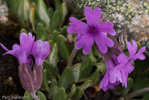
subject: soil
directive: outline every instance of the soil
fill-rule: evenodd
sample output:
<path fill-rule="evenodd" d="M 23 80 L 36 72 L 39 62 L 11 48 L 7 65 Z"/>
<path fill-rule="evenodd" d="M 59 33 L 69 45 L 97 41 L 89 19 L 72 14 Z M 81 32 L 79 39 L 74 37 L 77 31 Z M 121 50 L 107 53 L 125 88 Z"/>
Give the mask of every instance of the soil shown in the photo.
<path fill-rule="evenodd" d="M 16 58 L 14 56 L 10 55 L 6 55 L 2 56 L 2 54 L 6 52 L 6 51 L 1 48 L 1 45 L 0 48 L 0 98 L 3 99 L 7 100 L 11 96 L 15 97 L 18 96 L 23 96 L 25 90 L 22 87 L 19 79 L 18 72 L 18 62 Z M 0 23 L 0 43 L 1 43 L 7 47 L 7 48 L 11 50 L 12 49 L 12 45 L 16 43 L 19 43 L 19 36 L 21 27 L 16 20 L 17 19 L 13 16 L 9 16 L 9 21 L 5 24 Z M 8 97 L 7 99 L 3 97 Z"/>

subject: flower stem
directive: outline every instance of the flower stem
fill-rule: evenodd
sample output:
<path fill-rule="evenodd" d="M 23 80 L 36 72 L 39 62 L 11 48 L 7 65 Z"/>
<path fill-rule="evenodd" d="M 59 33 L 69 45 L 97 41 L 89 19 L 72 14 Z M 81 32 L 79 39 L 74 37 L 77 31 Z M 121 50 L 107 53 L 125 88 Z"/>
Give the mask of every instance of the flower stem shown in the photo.
<path fill-rule="evenodd" d="M 129 100 L 134 97 L 140 94 L 145 92 L 149 92 L 149 88 L 143 88 L 145 89 L 141 89 L 130 94 L 126 96 L 126 100 Z"/>
<path fill-rule="evenodd" d="M 36 94 L 34 93 L 31 94 L 32 96 L 35 100 L 40 100 Z"/>
<path fill-rule="evenodd" d="M 72 62 L 76 54 L 77 50 L 77 49 L 74 48 L 72 52 L 68 61 L 67 67 L 68 66 L 72 66 Z"/>

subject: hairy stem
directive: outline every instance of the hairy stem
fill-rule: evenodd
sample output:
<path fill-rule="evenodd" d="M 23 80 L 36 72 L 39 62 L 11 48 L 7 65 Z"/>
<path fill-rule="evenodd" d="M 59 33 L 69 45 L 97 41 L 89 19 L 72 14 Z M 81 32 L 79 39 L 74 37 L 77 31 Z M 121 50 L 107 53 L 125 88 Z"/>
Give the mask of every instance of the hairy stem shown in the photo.
<path fill-rule="evenodd" d="M 67 66 L 72 66 L 72 62 L 76 54 L 77 50 L 74 48 L 70 56 Z"/>
<path fill-rule="evenodd" d="M 145 89 L 141 89 L 130 94 L 126 96 L 126 100 L 129 100 L 134 97 L 140 94 L 145 92 L 149 92 L 149 88 L 143 88 Z"/>
<path fill-rule="evenodd" d="M 35 100 L 40 100 L 36 94 L 34 93 L 31 94 L 32 96 Z"/>

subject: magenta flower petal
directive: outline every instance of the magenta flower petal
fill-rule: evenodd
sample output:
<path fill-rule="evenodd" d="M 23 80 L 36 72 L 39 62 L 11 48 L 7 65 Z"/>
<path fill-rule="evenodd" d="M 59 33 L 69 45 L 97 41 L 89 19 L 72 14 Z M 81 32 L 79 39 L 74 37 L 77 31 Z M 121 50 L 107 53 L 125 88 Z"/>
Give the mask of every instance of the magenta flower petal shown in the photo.
<path fill-rule="evenodd" d="M 124 64 L 129 63 L 130 63 L 137 59 L 144 60 L 145 58 L 144 54 L 142 53 L 145 52 L 146 47 L 142 47 L 137 53 L 137 44 L 133 39 L 132 44 L 132 46 L 130 42 L 128 42 L 127 46 L 129 53 L 130 57 L 128 57 L 123 53 L 120 54 L 118 58 L 119 63 L 126 63 Z"/>
<path fill-rule="evenodd" d="M 108 90 L 108 82 L 109 84 L 108 76 L 109 72 L 107 70 L 106 72 L 103 79 L 100 83 L 99 88 L 104 90 L 104 91 Z"/>
<path fill-rule="evenodd" d="M 127 62 L 127 58 L 129 58 L 123 53 L 121 53 L 118 57 L 118 62 L 121 63 L 126 63 Z"/>
<path fill-rule="evenodd" d="M 75 44 L 75 48 L 78 49 L 79 49 L 83 48 L 87 41 L 88 37 L 88 35 L 86 34 L 81 37 L 83 38 L 79 38 L 81 39 Z"/>
<path fill-rule="evenodd" d="M 137 50 L 137 43 L 134 41 L 136 40 L 132 40 L 132 46 L 130 42 L 128 42 L 127 46 L 130 56 L 130 57 L 135 55 L 135 54 Z"/>
<path fill-rule="evenodd" d="M 93 35 L 87 34 L 85 35 L 83 35 L 83 37 L 79 39 L 75 46 L 76 49 L 80 49 L 83 48 L 83 52 L 84 54 L 88 54 L 90 51 L 94 42 L 94 40 Z"/>
<path fill-rule="evenodd" d="M 115 84 L 117 80 L 115 76 L 117 76 L 114 74 L 116 74 L 113 70 L 110 74 L 109 78 L 109 82 L 113 84 L 114 82 Z"/>
<path fill-rule="evenodd" d="M 33 65 L 33 60 L 31 56 L 29 55 L 27 58 L 27 62 L 30 66 L 31 69 Z"/>
<path fill-rule="evenodd" d="M 105 36 L 104 38 L 106 46 L 109 47 L 113 47 L 114 46 L 114 42 L 109 38 Z M 104 36 L 104 35 L 103 34 L 103 36 Z"/>
<path fill-rule="evenodd" d="M 89 7 L 86 7 L 85 10 L 84 14 L 85 14 L 87 22 L 89 25 L 95 25 L 99 23 L 99 20 L 102 13 L 101 12 L 100 8 L 97 7 L 93 9 L 95 10 L 91 11 L 93 10 Z"/>
<path fill-rule="evenodd" d="M 40 65 L 44 64 L 43 63 L 43 61 L 49 54 L 50 50 L 50 46 L 48 42 L 46 42 L 48 41 L 44 42 L 40 40 L 38 40 L 33 44 L 32 53 L 33 57 L 34 55 L 35 60 L 35 64 Z"/>
<path fill-rule="evenodd" d="M 1 46 L 5 51 L 9 51 L 1 42 L 0 44 Z"/>
<path fill-rule="evenodd" d="M 5 53 L 2 55 L 9 54 L 10 54 L 14 56 L 19 59 L 19 55 L 21 54 L 20 46 L 18 44 L 14 44 L 12 48 L 12 50 L 9 50 Z"/>
<path fill-rule="evenodd" d="M 27 52 L 27 54 L 31 51 L 33 43 L 35 39 L 34 35 L 33 37 L 31 33 L 28 33 L 28 35 L 25 33 L 21 33 L 20 38 L 20 46 L 21 50 L 23 50 Z"/>
<path fill-rule="evenodd" d="M 81 35 L 86 33 L 87 31 L 87 24 L 73 17 L 70 17 L 70 21 L 72 22 L 68 23 L 71 25 L 67 28 L 67 32 L 70 33 L 77 33 Z"/>
<path fill-rule="evenodd" d="M 121 70 L 121 74 L 123 82 L 122 81 L 122 86 L 126 86 L 124 87 L 127 88 L 127 79 L 126 74 L 128 77 L 128 73 L 124 73 L 126 72 L 123 70 Z"/>
<path fill-rule="evenodd" d="M 101 39 L 98 38 L 100 37 L 95 37 L 95 41 L 97 45 L 99 50 L 104 54 L 107 53 L 107 49 L 108 50 L 105 44 L 103 44 Z"/>
<path fill-rule="evenodd" d="M 91 50 L 92 46 L 94 42 L 94 40 L 93 35 L 89 35 L 91 36 L 87 36 L 89 37 L 85 39 L 88 41 L 84 46 L 83 49 L 83 53 L 86 54 L 88 54 Z"/>
<path fill-rule="evenodd" d="M 98 48 L 103 54 L 107 53 L 108 48 L 106 47 L 113 47 L 114 46 L 114 42 L 110 39 L 105 36 L 106 35 L 100 34 L 96 36 L 95 39 L 95 43 L 97 44 Z"/>
<path fill-rule="evenodd" d="M 82 36 L 79 34 L 78 34 L 76 38 L 76 41 L 79 41 L 80 40 Z"/>
<path fill-rule="evenodd" d="M 2 43 L 1 45 L 4 50 L 7 50 L 7 52 L 2 55 L 4 55 L 9 54 L 14 56 L 18 59 L 19 63 L 19 64 L 24 63 L 28 62 L 27 61 L 27 56 L 23 53 L 25 52 L 22 52 L 19 45 L 18 44 L 14 44 L 12 48 L 12 50 L 8 50 Z"/>
<path fill-rule="evenodd" d="M 101 32 L 106 33 L 108 33 L 114 36 L 116 35 L 116 33 L 113 29 L 114 24 L 110 22 L 105 22 L 98 24 L 98 26 Z"/>
<path fill-rule="evenodd" d="M 100 88 L 101 88 L 105 91 L 109 89 L 115 88 L 114 87 L 114 86 L 119 85 L 121 82 L 123 86 L 127 87 L 127 82 L 128 74 L 134 69 L 132 65 L 129 63 L 128 64 L 120 63 L 118 61 L 118 57 L 116 56 L 112 56 L 112 58 L 108 60 L 104 60 L 107 67 L 107 70 L 105 75 L 103 79 L 100 84 Z"/>
<path fill-rule="evenodd" d="M 131 63 L 128 63 L 125 69 L 126 72 L 129 73 L 131 73 L 134 69 L 134 65 L 133 67 Z"/>
<path fill-rule="evenodd" d="M 48 42 L 44 42 L 40 40 L 38 40 L 34 43 L 35 36 L 34 38 L 30 32 L 28 35 L 25 33 L 21 33 L 20 38 L 20 45 L 16 44 L 13 45 L 12 50 L 8 50 L 4 45 L 0 43 L 1 47 L 5 50 L 8 51 L 2 55 L 9 54 L 10 54 L 14 56 L 18 59 L 20 65 L 19 66 L 19 75 L 21 83 L 24 89 L 28 91 L 30 94 L 34 94 L 41 87 L 42 79 L 42 71 L 43 67 L 42 65 L 44 58 L 46 58 L 49 54 L 50 50 L 50 46 Z M 32 69 L 33 64 L 33 60 L 31 56 L 29 54 L 32 49 L 32 54 L 35 58 L 35 64 L 33 68 Z"/>
<path fill-rule="evenodd" d="M 105 75 L 102 81 L 101 82 L 99 87 L 103 89 L 105 91 L 112 88 L 117 85 L 121 83 L 123 87 L 124 85 L 126 89 L 127 87 L 127 79 L 129 75 L 134 69 L 134 68 L 131 63 L 135 60 L 138 59 L 142 60 L 146 58 L 145 57 L 143 54 L 144 50 L 145 52 L 146 47 L 142 47 L 137 53 L 137 45 L 135 41 L 133 39 L 132 44 L 132 46 L 130 42 L 128 42 L 128 48 L 130 55 L 130 57 L 127 57 L 122 51 L 118 56 L 114 56 L 114 55 L 109 59 L 104 59 L 105 63 L 107 67 L 107 70 Z M 103 40 L 102 43 L 104 43 Z M 97 44 L 99 44 L 98 42 Z M 96 39 L 95 40 L 96 42 Z"/>
<path fill-rule="evenodd" d="M 145 52 L 146 47 L 143 47 L 137 52 L 137 43 L 135 42 L 135 40 L 132 41 L 132 46 L 130 42 L 129 41 L 127 47 L 129 52 L 129 51 L 130 57 L 127 58 L 129 62 L 133 62 L 134 60 L 136 60 L 136 59 L 144 60 L 145 59 L 145 56 L 144 55 L 143 52 Z M 137 53 L 136 53 L 137 52 Z"/>
<path fill-rule="evenodd" d="M 9 54 L 10 54 L 14 56 L 18 59 L 19 63 L 19 64 L 26 63 L 27 63 L 27 58 L 30 52 L 35 38 L 31 36 L 33 35 L 30 33 L 28 35 L 25 33 L 21 33 L 20 38 L 20 45 L 16 44 L 13 45 L 12 50 L 8 50 L 5 46 L 1 44 L 2 48 L 7 51 L 5 54 L 2 55 Z"/>
<path fill-rule="evenodd" d="M 145 58 L 144 53 L 143 55 L 144 51 L 145 53 L 146 47 L 142 47 L 137 53 L 134 57 L 133 60 L 140 59 L 140 60 L 144 60 Z"/>
<path fill-rule="evenodd" d="M 98 48 L 101 52 L 102 53 L 106 54 L 108 49 L 108 47 L 112 47 L 114 46 L 114 42 L 109 38 L 107 37 L 107 33 L 114 35 L 115 35 L 115 31 L 113 29 L 113 24 L 111 22 L 107 22 L 99 23 L 100 18 L 102 13 L 101 12 L 100 8 L 97 7 L 92 10 L 91 8 L 87 7 L 85 9 L 84 15 L 85 13 L 87 24 L 76 19 L 77 18 L 71 17 L 70 20 L 70 25 L 67 30 L 69 34 L 70 33 L 76 33 L 77 35 L 77 39 L 76 37 L 77 42 L 75 46 L 76 49 L 80 49 L 83 48 L 83 52 L 84 54 L 88 54 L 91 50 L 92 46 L 94 42 L 95 40 L 95 42 L 98 47 Z"/>
<path fill-rule="evenodd" d="M 101 82 L 99 86 L 99 88 L 103 89 L 105 91 L 112 88 L 116 85 L 118 84 L 116 83 L 119 83 L 116 78 L 114 72 L 113 72 L 115 67 L 115 63 L 112 61 L 116 58 L 113 59 L 113 58 L 109 60 L 105 60 L 105 63 L 107 67 L 107 70 L 102 81 Z"/>

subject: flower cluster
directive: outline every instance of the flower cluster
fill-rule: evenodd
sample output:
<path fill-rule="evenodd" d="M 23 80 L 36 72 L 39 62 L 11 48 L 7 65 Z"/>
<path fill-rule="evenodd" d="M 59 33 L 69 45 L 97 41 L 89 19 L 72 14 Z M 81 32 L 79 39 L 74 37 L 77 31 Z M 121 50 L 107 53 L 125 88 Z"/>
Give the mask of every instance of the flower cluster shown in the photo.
<path fill-rule="evenodd" d="M 128 57 L 122 52 L 117 56 L 113 55 L 111 59 L 107 60 L 105 60 L 105 63 L 107 67 L 107 70 L 103 79 L 101 82 L 99 87 L 101 88 L 105 91 L 109 89 L 111 89 L 115 87 L 113 86 L 119 85 L 121 82 L 123 87 L 124 85 L 127 89 L 127 80 L 129 73 L 131 73 L 132 72 L 134 68 L 131 63 L 137 59 L 143 60 L 145 59 L 145 55 L 144 57 L 143 52 L 145 51 L 146 47 L 142 47 L 137 53 L 137 45 L 135 41 L 133 39 L 132 44 L 132 46 L 130 42 L 128 42 L 127 46 L 130 56 Z"/>
<path fill-rule="evenodd" d="M 1 47 L 5 50 L 8 51 L 2 55 L 9 54 L 10 54 L 14 56 L 18 59 L 19 63 L 19 75 L 21 83 L 25 90 L 32 94 L 35 94 L 37 90 L 41 87 L 42 79 L 42 73 L 43 65 L 42 67 L 43 61 L 49 54 L 50 50 L 50 46 L 48 42 L 44 42 L 40 40 L 38 40 L 34 42 L 35 38 L 31 33 L 28 33 L 28 35 L 25 33 L 21 33 L 20 38 L 20 45 L 16 44 L 13 45 L 12 50 L 8 50 L 4 45 L 0 43 Z M 30 53 L 30 51 L 35 59 L 35 63 L 33 67 L 33 60 L 31 56 L 29 55 Z"/>
<path fill-rule="evenodd" d="M 103 79 L 101 82 L 99 87 L 106 91 L 106 90 L 114 88 L 114 86 L 119 85 L 121 82 L 123 86 L 127 87 L 127 80 L 129 73 L 131 73 L 132 72 L 134 68 L 131 63 L 137 59 L 143 60 L 145 57 L 143 54 L 146 48 L 144 47 L 142 47 L 137 53 L 137 45 L 135 41 L 133 39 L 132 44 L 129 41 L 127 46 L 130 56 L 128 57 L 124 54 L 118 43 L 114 38 L 113 36 L 117 35 L 113 29 L 113 23 L 109 22 L 101 21 L 100 18 L 102 14 L 100 8 L 97 7 L 92 10 L 91 8 L 87 7 L 86 6 L 84 14 L 86 18 L 87 24 L 73 17 L 70 18 L 70 25 L 67 30 L 69 34 L 70 33 L 77 33 L 77 37 L 76 39 L 77 41 L 74 48 L 79 49 L 83 48 L 83 52 L 84 54 L 88 54 L 91 50 L 92 46 L 95 40 L 95 42 L 96 46 L 103 58 L 107 67 L 107 70 Z"/>

